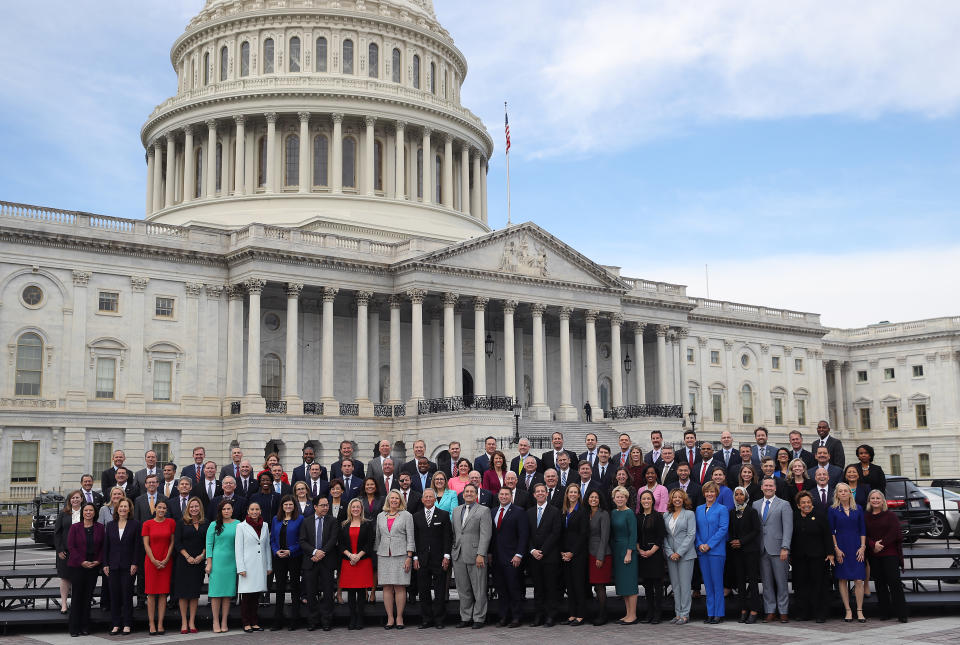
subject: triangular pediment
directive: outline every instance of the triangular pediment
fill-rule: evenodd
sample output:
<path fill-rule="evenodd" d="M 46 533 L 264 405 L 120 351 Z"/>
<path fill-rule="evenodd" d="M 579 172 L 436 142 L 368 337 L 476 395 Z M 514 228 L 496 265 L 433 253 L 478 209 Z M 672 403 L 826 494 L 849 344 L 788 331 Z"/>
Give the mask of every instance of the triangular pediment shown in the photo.
<path fill-rule="evenodd" d="M 525 223 L 504 229 L 448 247 L 430 252 L 401 263 L 394 268 L 442 268 L 452 272 L 489 273 L 504 277 L 514 277 L 518 280 L 579 285 L 616 291 L 627 291 L 630 287 L 606 269 L 532 223 Z"/>

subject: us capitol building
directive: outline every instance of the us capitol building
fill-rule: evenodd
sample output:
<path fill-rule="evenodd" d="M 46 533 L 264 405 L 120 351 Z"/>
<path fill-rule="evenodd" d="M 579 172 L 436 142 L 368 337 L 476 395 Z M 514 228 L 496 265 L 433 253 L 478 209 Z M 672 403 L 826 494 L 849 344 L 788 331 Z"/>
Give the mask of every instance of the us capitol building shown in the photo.
<path fill-rule="evenodd" d="M 136 470 L 146 449 L 186 465 L 194 445 L 206 445 L 208 457 L 225 464 L 231 445 L 240 445 L 256 467 L 267 450 L 278 450 L 288 470 L 298 464 L 303 442 L 312 441 L 322 464 L 335 460 L 340 438 L 352 438 L 366 461 L 377 438 L 390 438 L 401 455 L 416 437 L 426 439 L 430 457 L 456 437 L 473 457 L 483 436 L 513 437 L 515 400 L 522 406 L 519 433 L 541 436 L 559 427 L 576 448 L 591 429 L 612 446 L 622 430 L 646 447 L 650 429 L 662 429 L 668 441 L 679 441 L 693 406 L 700 436 L 715 439 L 724 428 L 751 443 L 756 425 L 769 427 L 771 444 L 786 445 L 788 431 L 799 429 L 809 447 L 819 418 L 828 418 L 852 460 L 855 445 L 870 442 L 886 471 L 921 477 L 956 474 L 960 376 L 960 317 L 844 329 L 826 329 L 817 314 L 706 299 L 688 294 L 684 286 L 630 277 L 586 257 L 532 222 L 493 231 L 488 224 L 487 169 L 495 147 L 486 126 L 459 101 L 468 63 L 426 0 L 208 0 L 170 50 L 178 89 L 149 115 L 141 131 L 146 163 L 145 219 L 126 219 L 3 202 L 0 208 L 0 335 L 7 348 L 6 368 L 0 372 L 0 498 L 31 498 L 38 489 L 73 489 L 82 474 L 108 467 L 112 450 L 122 447 Z M 594 410 L 590 425 L 583 419 L 586 400 Z"/>

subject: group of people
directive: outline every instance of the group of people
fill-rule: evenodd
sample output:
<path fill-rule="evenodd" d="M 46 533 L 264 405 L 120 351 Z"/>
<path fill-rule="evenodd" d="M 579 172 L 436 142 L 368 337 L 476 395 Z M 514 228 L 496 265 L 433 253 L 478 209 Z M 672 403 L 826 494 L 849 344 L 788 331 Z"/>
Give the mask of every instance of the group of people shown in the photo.
<path fill-rule="evenodd" d="M 230 604 L 238 599 L 244 632 L 261 631 L 259 605 L 274 579 L 273 628 L 332 629 L 334 605 L 347 596 L 350 630 L 363 629 L 365 608 L 381 586 L 387 629 L 403 629 L 408 594 L 420 602 L 420 628 L 445 627 L 448 591 L 455 586 L 459 600 L 459 628 L 486 626 L 489 583 L 498 599 L 499 626 L 520 627 L 528 578 L 533 583 L 533 626 L 606 624 L 608 586 L 625 602 L 619 624 L 660 623 L 666 588 L 672 589 L 675 625 L 689 623 L 693 597 L 705 592 L 707 624 L 725 618 L 726 596 L 735 592 L 740 622 L 790 620 L 788 576 L 792 566 L 793 616 L 823 622 L 833 579 L 843 602 L 845 621 L 866 621 L 861 604 L 873 577 L 882 615 L 908 620 L 899 573 L 903 566 L 901 525 L 884 500 L 885 478 L 868 444 L 857 447 L 857 462 L 844 466 L 844 449 L 823 420 L 808 451 L 799 432 L 789 433 L 790 448 L 769 445 L 765 428 L 756 428 L 754 443 L 734 447 L 731 433 L 722 432 L 717 449 L 688 430 L 676 450 L 654 430 L 648 452 L 621 433 L 616 451 L 588 433 L 581 455 L 565 448 L 562 432 L 552 433 L 552 450 L 533 456 L 529 439 L 519 439 L 516 455 L 508 459 L 492 436 L 484 441 L 484 452 L 472 461 L 461 454 L 461 444 L 454 440 L 431 461 L 422 440 L 414 441 L 411 461 L 395 462 L 389 440 L 377 442 L 374 457 L 365 464 L 354 456 L 354 443 L 345 440 L 329 470 L 317 462 L 312 445 L 303 447 L 302 462 L 288 474 L 273 453 L 257 473 L 238 447 L 231 450 L 231 463 L 218 469 L 200 446 L 193 451 L 194 462 L 181 470 L 146 452 L 145 468 L 131 474 L 121 450 L 101 477 L 103 494 L 93 491 L 93 477 L 85 474 L 56 522 L 55 536 L 64 612 L 71 588 L 70 631 L 73 636 L 88 634 L 95 582 L 102 575 L 101 605 L 112 612 L 112 634 L 131 633 L 133 597 L 145 598 L 150 633 L 163 633 L 168 596 L 179 603 L 182 634 L 196 633 L 196 613 L 205 578 L 216 633 L 227 632 Z M 638 611 L 639 586 L 645 589 L 645 615 Z"/>

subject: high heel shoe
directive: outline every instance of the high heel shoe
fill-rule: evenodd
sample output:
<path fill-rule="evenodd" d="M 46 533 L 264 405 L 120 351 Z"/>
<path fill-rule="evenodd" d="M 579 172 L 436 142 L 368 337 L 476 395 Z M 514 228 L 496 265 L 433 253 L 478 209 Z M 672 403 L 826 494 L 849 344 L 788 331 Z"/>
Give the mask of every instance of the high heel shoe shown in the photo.
<path fill-rule="evenodd" d="M 857 612 L 858 616 L 857 618 L 857 622 L 860 623 L 866 623 L 866 618 L 864 617 L 862 609 L 857 608 Z"/>
<path fill-rule="evenodd" d="M 843 622 L 849 623 L 852 622 L 852 612 L 849 611 L 851 610 L 847 610 L 848 615 L 843 618 Z"/>

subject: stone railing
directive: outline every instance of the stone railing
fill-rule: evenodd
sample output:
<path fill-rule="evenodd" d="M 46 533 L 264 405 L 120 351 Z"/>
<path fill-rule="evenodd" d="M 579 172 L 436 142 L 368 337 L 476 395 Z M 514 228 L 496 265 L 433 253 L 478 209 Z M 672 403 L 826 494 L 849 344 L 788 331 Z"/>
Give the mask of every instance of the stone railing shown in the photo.
<path fill-rule="evenodd" d="M 79 229 L 91 229 L 91 234 L 96 234 L 103 231 L 120 234 L 141 234 L 153 237 L 171 237 L 185 239 L 190 239 L 191 228 L 162 224 L 155 224 L 140 220 L 93 214 L 79 211 L 72 211 L 8 202 L 0 201 L 0 217 L 22 218 L 38 222 L 69 226 Z"/>
<path fill-rule="evenodd" d="M 381 242 L 323 232 L 304 231 L 299 229 L 256 224 L 252 224 L 246 227 L 229 232 L 231 245 L 254 244 L 260 241 L 293 245 L 302 245 L 369 255 L 382 256 L 386 259 L 396 259 L 408 256 L 412 252 L 422 250 L 415 241 L 405 240 L 401 242 Z"/>
<path fill-rule="evenodd" d="M 960 331 L 960 317 L 943 317 L 937 318 L 896 323 L 882 323 L 859 328 L 850 328 L 846 329 L 834 328 L 825 336 L 824 341 L 837 341 L 841 340 L 857 342 L 911 335 L 950 331 Z"/>
<path fill-rule="evenodd" d="M 630 405 L 617 407 L 604 411 L 604 418 L 615 419 L 624 419 L 646 417 L 683 418 L 682 406 L 678 405 L 656 404 L 643 404 L 641 405 Z"/>
<path fill-rule="evenodd" d="M 740 318 L 747 318 L 771 322 L 780 322 L 788 324 L 801 324 L 820 325 L 820 314 L 788 310 L 776 309 L 760 306 L 701 298 L 692 298 L 691 300 L 704 315 L 723 315 Z"/>
<path fill-rule="evenodd" d="M 686 286 L 662 282 L 651 281 L 637 278 L 622 277 L 621 279 L 630 286 L 632 290 L 653 294 L 676 296 L 686 296 Z"/>

